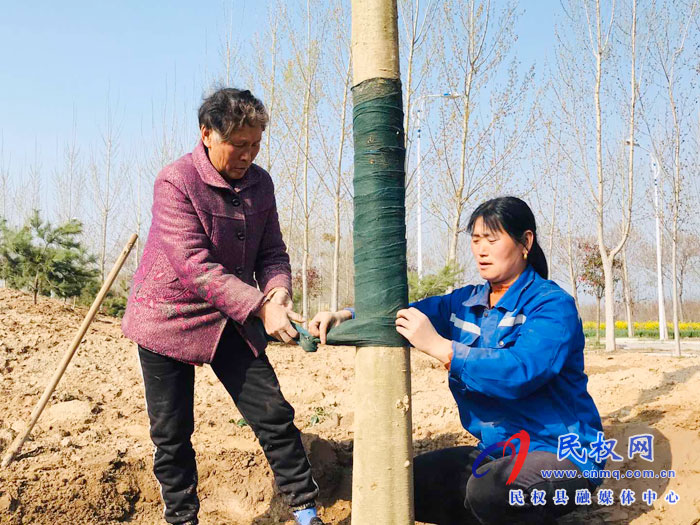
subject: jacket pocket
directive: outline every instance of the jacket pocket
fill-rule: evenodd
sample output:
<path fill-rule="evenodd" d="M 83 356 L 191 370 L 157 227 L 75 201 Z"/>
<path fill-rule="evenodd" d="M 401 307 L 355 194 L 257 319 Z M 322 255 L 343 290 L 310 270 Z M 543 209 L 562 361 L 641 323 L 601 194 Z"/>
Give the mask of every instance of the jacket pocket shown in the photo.
<path fill-rule="evenodd" d="M 521 330 L 521 326 L 516 326 L 514 327 L 500 327 L 497 332 L 498 336 L 496 345 L 497 344 L 499 348 L 508 348 L 514 346 L 517 340 L 520 336 Z"/>
<path fill-rule="evenodd" d="M 144 278 L 140 288 L 136 293 L 136 299 L 152 300 L 161 302 L 175 299 L 183 295 L 187 290 L 182 284 L 164 253 L 160 251 Z"/>

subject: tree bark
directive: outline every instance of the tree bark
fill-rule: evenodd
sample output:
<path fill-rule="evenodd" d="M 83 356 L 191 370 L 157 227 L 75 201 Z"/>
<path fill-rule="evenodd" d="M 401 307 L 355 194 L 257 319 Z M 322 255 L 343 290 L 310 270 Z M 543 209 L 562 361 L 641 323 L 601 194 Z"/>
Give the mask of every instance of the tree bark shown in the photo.
<path fill-rule="evenodd" d="M 600 343 L 600 336 L 601 314 L 601 299 L 600 295 L 597 295 L 597 310 L 596 333 L 596 344 L 599 345 Z"/>
<path fill-rule="evenodd" d="M 627 325 L 627 333 L 630 338 L 634 337 L 634 326 L 632 316 L 632 303 L 630 279 L 628 269 L 626 253 L 625 249 L 621 251 L 622 257 L 623 289 L 625 302 Z"/>
<path fill-rule="evenodd" d="M 352 525 L 408 525 L 414 522 L 413 497 L 410 378 L 410 355 L 407 347 L 363 347 L 356 350 L 354 450 L 352 500 Z M 400 79 L 397 16 L 396 0 L 352 0 L 352 52 L 354 85 L 374 79 Z M 356 150 L 368 145 L 355 143 Z"/>

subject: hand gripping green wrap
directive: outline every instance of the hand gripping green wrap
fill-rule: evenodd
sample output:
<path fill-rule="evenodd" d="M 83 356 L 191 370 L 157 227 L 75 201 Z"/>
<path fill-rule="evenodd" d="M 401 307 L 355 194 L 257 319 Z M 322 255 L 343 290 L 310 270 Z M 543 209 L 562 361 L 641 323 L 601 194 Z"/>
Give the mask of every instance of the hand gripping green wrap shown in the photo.
<path fill-rule="evenodd" d="M 354 108 L 354 233 L 355 303 L 356 319 L 343 323 L 328 333 L 328 344 L 337 345 L 392 347 L 408 346 L 407 342 L 395 329 L 395 313 L 408 304 L 405 214 L 405 156 L 401 84 L 399 80 L 375 78 L 363 82 L 353 88 Z M 299 344 L 307 351 L 315 351 L 319 340 L 296 326 L 300 333 Z"/>

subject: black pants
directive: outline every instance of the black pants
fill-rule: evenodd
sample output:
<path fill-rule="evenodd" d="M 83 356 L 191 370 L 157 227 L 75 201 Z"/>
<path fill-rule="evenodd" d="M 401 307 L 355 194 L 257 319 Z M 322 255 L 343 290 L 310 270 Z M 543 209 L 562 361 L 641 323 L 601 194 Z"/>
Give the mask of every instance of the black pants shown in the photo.
<path fill-rule="evenodd" d="M 593 486 L 586 478 L 566 479 L 543 479 L 540 472 L 544 469 L 579 469 L 568 460 L 558 461 L 555 454 L 542 451 L 534 451 L 529 453 L 515 481 L 510 485 L 505 485 L 514 465 L 509 456 L 482 463 L 476 470 L 481 475 L 485 470 L 490 469 L 483 477 L 472 476 L 472 465 L 481 452 L 474 447 L 464 446 L 435 451 L 417 456 L 414 461 L 415 505 L 416 520 L 428 523 L 442 525 L 534 523 L 541 525 L 553 522 L 558 517 L 575 509 L 575 490 L 587 488 L 593 493 Z M 546 494 L 546 505 L 532 505 L 528 499 L 532 489 L 544 490 Z M 525 506 L 511 506 L 509 502 L 510 489 L 522 489 Z M 566 489 L 569 500 L 567 505 L 553 505 L 555 489 Z"/>
<path fill-rule="evenodd" d="M 300 432 L 293 423 L 294 410 L 284 398 L 274 371 L 266 355 L 255 357 L 230 322 L 225 330 L 211 367 L 232 398 L 238 409 L 257 436 L 274 474 L 278 488 L 291 506 L 303 506 L 313 502 L 318 492 L 301 440 Z M 160 355 L 139 346 L 139 355 L 143 374 L 151 438 L 156 448 L 154 459 L 154 473 L 161 486 L 161 492 L 165 505 L 165 520 L 169 523 L 183 523 L 196 520 L 199 507 L 195 454 L 190 440 L 194 427 L 193 403 L 194 399 L 194 366 Z"/>

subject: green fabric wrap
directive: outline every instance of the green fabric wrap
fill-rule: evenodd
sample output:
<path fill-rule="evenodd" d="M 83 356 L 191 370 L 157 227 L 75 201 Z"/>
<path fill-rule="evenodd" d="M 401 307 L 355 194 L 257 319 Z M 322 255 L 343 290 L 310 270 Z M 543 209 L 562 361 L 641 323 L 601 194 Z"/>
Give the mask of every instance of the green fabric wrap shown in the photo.
<path fill-rule="evenodd" d="M 395 329 L 396 312 L 408 304 L 405 209 L 405 156 L 401 80 L 374 78 L 365 81 L 353 88 L 354 178 L 354 235 L 355 303 L 356 319 L 345 322 L 328 332 L 328 344 L 335 345 L 403 347 L 409 344 Z M 319 339 L 301 332 L 299 343 L 306 351 L 314 351 Z"/>
<path fill-rule="evenodd" d="M 353 88 L 354 176 L 354 219 L 355 319 L 345 322 L 328 332 L 327 343 L 333 345 L 403 347 L 409 344 L 395 329 L 396 312 L 408 304 L 405 209 L 405 156 L 401 80 L 374 78 L 365 81 Z M 297 324 L 293 323 L 299 334 L 297 342 L 307 352 L 315 351 L 320 341 Z"/>
<path fill-rule="evenodd" d="M 377 346 L 400 347 L 407 346 L 407 342 L 395 329 L 396 312 L 408 304 L 405 208 L 405 156 L 401 80 L 374 78 L 363 82 L 353 88 L 354 182 L 354 233 L 355 305 L 356 319 L 343 323 L 328 333 L 328 344 L 349 344 L 357 346 Z"/>

